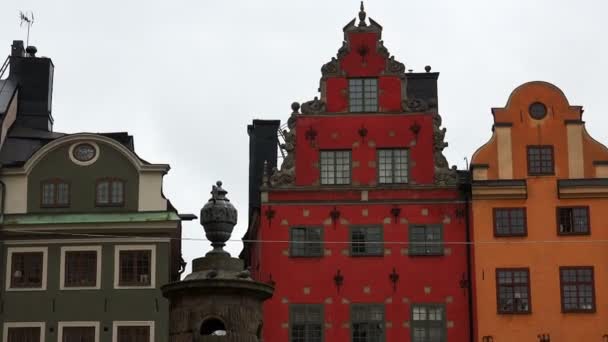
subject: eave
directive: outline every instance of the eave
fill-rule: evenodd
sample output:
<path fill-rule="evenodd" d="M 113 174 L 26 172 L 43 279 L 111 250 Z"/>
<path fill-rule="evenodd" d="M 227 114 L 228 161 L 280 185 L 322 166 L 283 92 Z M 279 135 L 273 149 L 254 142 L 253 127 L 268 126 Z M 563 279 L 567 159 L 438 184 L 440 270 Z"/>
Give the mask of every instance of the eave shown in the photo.
<path fill-rule="evenodd" d="M 527 199 L 527 185 L 526 180 L 484 180 L 482 181 L 473 181 L 472 186 L 472 195 L 473 199 Z"/>
<path fill-rule="evenodd" d="M 557 180 L 558 196 L 561 199 L 584 198 L 608 198 L 608 178 L 595 178 L 591 179 L 567 179 Z"/>

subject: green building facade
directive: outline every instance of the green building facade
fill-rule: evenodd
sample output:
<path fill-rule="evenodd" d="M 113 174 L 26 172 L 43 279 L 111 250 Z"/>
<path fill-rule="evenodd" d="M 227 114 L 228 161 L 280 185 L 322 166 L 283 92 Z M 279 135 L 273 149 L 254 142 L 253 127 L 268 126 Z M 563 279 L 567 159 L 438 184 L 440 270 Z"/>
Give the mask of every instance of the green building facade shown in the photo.
<path fill-rule="evenodd" d="M 168 340 L 168 303 L 159 289 L 163 285 L 179 279 L 185 265 L 181 257 L 181 219 L 193 219 L 192 215 L 180 216 L 163 194 L 161 181 L 170 168 L 165 164 L 152 164 L 140 158 L 135 152 L 132 137 L 126 133 L 92 134 L 88 133 L 64 134 L 52 131 L 51 101 L 53 65 L 49 58 L 38 58 L 16 41 L 9 59 L 12 73 L 0 85 L 0 199 L 0 325 L 2 342 L 164 342 Z"/>

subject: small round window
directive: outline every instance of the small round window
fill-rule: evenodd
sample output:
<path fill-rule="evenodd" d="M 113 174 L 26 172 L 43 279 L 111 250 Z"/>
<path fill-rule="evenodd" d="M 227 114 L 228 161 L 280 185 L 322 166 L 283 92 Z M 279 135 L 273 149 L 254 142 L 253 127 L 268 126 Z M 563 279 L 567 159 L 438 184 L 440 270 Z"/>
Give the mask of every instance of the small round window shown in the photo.
<path fill-rule="evenodd" d="M 529 108 L 529 112 L 530 116 L 534 119 L 539 120 L 543 119 L 546 115 L 547 114 L 547 110 L 546 106 L 542 103 L 538 102 L 534 102 L 536 103 L 531 104 Z"/>
<path fill-rule="evenodd" d="M 90 144 L 86 143 L 82 143 L 74 147 L 73 152 L 73 157 L 77 160 L 81 162 L 87 162 L 92 160 L 96 155 L 96 151 L 95 147 Z"/>

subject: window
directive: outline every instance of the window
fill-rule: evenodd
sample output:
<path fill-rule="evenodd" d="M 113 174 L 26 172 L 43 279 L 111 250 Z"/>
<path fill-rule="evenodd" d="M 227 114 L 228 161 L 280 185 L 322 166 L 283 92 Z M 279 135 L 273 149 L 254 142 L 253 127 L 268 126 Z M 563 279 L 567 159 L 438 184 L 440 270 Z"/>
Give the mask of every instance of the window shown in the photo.
<path fill-rule="evenodd" d="M 70 202 L 70 188 L 68 183 L 62 180 L 58 179 L 52 179 L 54 180 L 49 180 L 42 183 L 41 207 L 68 207 Z"/>
<path fill-rule="evenodd" d="M 411 225 L 409 228 L 409 255 L 443 255 L 443 227 L 440 225 Z"/>
<path fill-rule="evenodd" d="M 563 235 L 569 235 L 588 234 L 590 233 L 589 224 L 589 216 L 588 207 L 570 207 L 568 208 L 563 207 L 557 208 L 558 230 L 558 234 Z"/>
<path fill-rule="evenodd" d="M 560 273 L 562 312 L 595 312 L 594 282 L 594 272 L 593 267 L 560 267 Z"/>
<path fill-rule="evenodd" d="M 498 312 L 504 314 L 530 313 L 530 286 L 529 269 L 497 269 L 496 271 Z"/>
<path fill-rule="evenodd" d="M 351 227 L 350 230 L 351 256 L 383 256 L 383 244 L 382 229 L 379 227 Z"/>
<path fill-rule="evenodd" d="M 383 184 L 408 183 L 408 149 L 377 149 L 378 165 L 378 171 L 379 183 Z"/>
<path fill-rule="evenodd" d="M 526 208 L 494 208 L 494 232 L 495 236 L 524 236 L 527 234 L 526 223 Z"/>
<path fill-rule="evenodd" d="M 322 232 L 321 228 L 300 227 L 291 228 L 291 233 L 290 256 L 297 257 L 319 257 L 323 255 Z"/>
<path fill-rule="evenodd" d="M 321 184 L 326 185 L 339 185 L 350 184 L 351 180 L 350 171 L 351 173 L 351 151 L 320 151 L 321 167 L 320 166 L 321 173 Z"/>
<path fill-rule="evenodd" d="M 528 168 L 528 175 L 550 175 L 554 174 L 553 146 L 528 146 L 527 150 Z"/>
<path fill-rule="evenodd" d="M 117 179 L 104 179 L 97 182 L 96 189 L 96 206 L 122 206 L 124 203 L 124 181 Z"/>
<path fill-rule="evenodd" d="M 11 322 L 9 323 L 4 323 L 4 333 L 3 342 L 41 342 L 45 340 L 44 336 L 45 322 Z"/>
<path fill-rule="evenodd" d="M 8 257 L 7 264 L 11 267 L 7 267 L 6 284 L 7 290 L 46 290 L 47 258 L 48 248 L 44 247 L 26 247 L 22 248 L 9 248 L 7 252 Z"/>
<path fill-rule="evenodd" d="M 323 342 L 323 329 L 324 325 L 323 312 L 323 306 L 315 304 L 294 304 L 290 306 L 290 342 Z"/>
<path fill-rule="evenodd" d="M 154 341 L 154 321 L 115 321 L 113 324 L 113 335 L 112 342 L 150 342 Z"/>
<path fill-rule="evenodd" d="M 101 268 L 101 246 L 70 246 L 61 248 L 61 267 L 60 272 L 61 280 L 60 289 L 100 289 L 100 283 L 99 283 Z"/>
<path fill-rule="evenodd" d="M 59 337 L 58 341 L 63 342 L 99 342 L 99 322 L 58 322 Z"/>
<path fill-rule="evenodd" d="M 349 79 L 349 104 L 351 112 L 378 112 L 378 92 L 377 79 L 373 78 L 364 78 L 362 79 Z"/>
<path fill-rule="evenodd" d="M 115 288 L 140 288 L 144 287 L 151 288 L 155 287 L 155 269 L 156 265 L 155 256 L 156 253 L 155 246 L 137 245 L 131 246 L 116 246 L 115 253 Z"/>
<path fill-rule="evenodd" d="M 352 336 L 351 342 L 380 342 L 384 341 L 384 306 L 379 304 L 351 304 L 351 316 L 352 328 L 351 330 Z"/>
<path fill-rule="evenodd" d="M 445 306 L 441 304 L 412 304 L 412 310 L 411 333 L 413 342 L 443 342 L 447 340 L 446 335 L 446 329 Z"/>

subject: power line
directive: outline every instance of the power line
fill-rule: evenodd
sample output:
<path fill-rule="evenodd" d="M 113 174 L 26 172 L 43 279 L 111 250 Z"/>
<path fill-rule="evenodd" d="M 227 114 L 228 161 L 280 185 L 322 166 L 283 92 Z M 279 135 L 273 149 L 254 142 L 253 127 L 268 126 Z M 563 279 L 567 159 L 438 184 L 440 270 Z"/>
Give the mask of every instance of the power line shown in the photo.
<path fill-rule="evenodd" d="M 259 243 L 276 243 L 299 244 L 319 243 L 328 244 L 365 244 L 376 245 L 380 244 L 387 245 L 426 245 L 493 245 L 546 244 L 608 244 L 608 240 L 604 239 L 558 240 L 529 240 L 507 241 L 500 240 L 490 241 L 453 241 L 431 242 L 386 241 L 325 241 L 314 241 L 308 240 L 302 241 L 282 240 L 236 239 L 230 239 L 226 242 Z M 59 235 L 79 237 L 102 238 L 115 238 L 139 240 L 144 241 L 156 238 L 148 236 L 117 235 L 103 234 L 79 233 L 50 231 L 37 231 L 17 229 L 5 229 L 5 231 L 47 235 Z M 166 237 L 170 240 L 204 242 L 209 243 L 209 240 L 202 238 L 183 238 Z"/>

